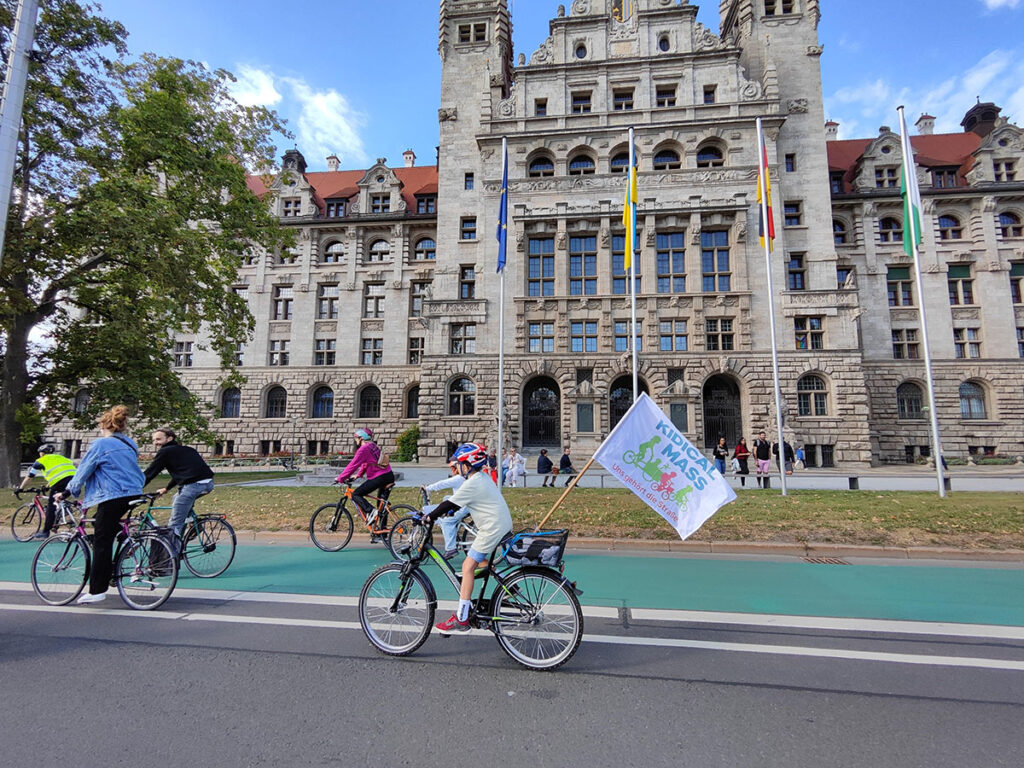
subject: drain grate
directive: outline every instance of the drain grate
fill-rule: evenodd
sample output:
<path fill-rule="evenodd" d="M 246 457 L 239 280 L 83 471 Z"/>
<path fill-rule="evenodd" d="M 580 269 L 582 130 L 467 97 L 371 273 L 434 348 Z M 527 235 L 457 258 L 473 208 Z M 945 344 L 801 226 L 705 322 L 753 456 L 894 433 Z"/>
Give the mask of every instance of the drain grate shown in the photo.
<path fill-rule="evenodd" d="M 833 557 L 804 557 L 804 561 L 808 563 L 820 564 L 843 565 L 849 565 L 850 563 L 842 559 Z"/>

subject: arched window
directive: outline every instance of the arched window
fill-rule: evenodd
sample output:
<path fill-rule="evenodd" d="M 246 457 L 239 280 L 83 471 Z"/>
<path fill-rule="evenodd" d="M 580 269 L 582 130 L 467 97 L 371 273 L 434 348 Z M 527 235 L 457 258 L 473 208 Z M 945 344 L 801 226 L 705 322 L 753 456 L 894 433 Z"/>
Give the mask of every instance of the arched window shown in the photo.
<path fill-rule="evenodd" d="M 629 157 L 628 152 L 621 152 L 612 157 L 610 161 L 610 173 L 624 173 L 627 171 L 629 163 Z"/>
<path fill-rule="evenodd" d="M 969 381 L 961 384 L 959 388 L 959 395 L 962 419 L 986 419 L 987 417 L 984 388 L 979 384 Z"/>
<path fill-rule="evenodd" d="M 471 379 L 463 377 L 452 380 L 448 388 L 448 415 L 453 416 L 470 416 L 475 414 L 475 384 Z"/>
<path fill-rule="evenodd" d="M 410 419 L 418 418 L 419 414 L 419 399 L 420 389 L 419 385 L 414 385 L 406 392 L 406 409 L 405 418 Z"/>
<path fill-rule="evenodd" d="M 380 418 L 381 402 L 381 394 L 379 388 L 373 385 L 368 385 L 359 391 L 358 404 L 358 418 L 364 419 L 371 418 Z"/>
<path fill-rule="evenodd" d="M 1004 212 L 999 214 L 999 218 L 1000 236 L 1004 238 L 1019 237 L 1024 236 L 1024 228 L 1021 223 L 1021 219 L 1017 214 L 1010 212 Z"/>
<path fill-rule="evenodd" d="M 594 161 L 588 156 L 584 154 L 580 154 L 573 157 L 569 163 L 569 175 L 585 175 L 594 174 L 596 169 Z"/>
<path fill-rule="evenodd" d="M 317 418 L 324 419 L 333 417 L 334 393 L 330 387 L 326 386 L 321 386 L 314 391 L 312 399 L 312 418 Z"/>
<path fill-rule="evenodd" d="M 335 240 L 331 242 L 325 247 L 323 255 L 322 263 L 329 264 L 340 264 L 344 262 L 344 244 L 340 241 Z"/>
<path fill-rule="evenodd" d="M 706 145 L 697 150 L 697 168 L 704 168 L 722 167 L 724 164 L 724 156 L 722 150 L 713 145 Z"/>
<path fill-rule="evenodd" d="M 75 414 L 80 415 L 85 413 L 89 406 L 91 399 L 91 393 L 89 389 L 83 388 L 76 393 L 73 403 L 73 410 Z"/>
<path fill-rule="evenodd" d="M 532 178 L 549 177 L 554 175 L 554 164 L 551 158 L 542 155 L 531 161 L 528 168 L 528 176 Z"/>
<path fill-rule="evenodd" d="M 922 389 L 916 384 L 909 382 L 905 382 L 898 387 L 896 392 L 898 409 L 898 418 L 915 420 L 924 418 L 923 407 L 923 396 Z"/>
<path fill-rule="evenodd" d="M 221 418 L 238 418 L 240 415 L 240 409 L 241 395 L 240 390 L 236 387 L 231 387 L 223 391 L 221 398 Z"/>
<path fill-rule="evenodd" d="M 828 395 L 827 386 L 823 378 L 817 375 L 805 375 L 799 379 L 797 384 L 798 402 L 798 415 L 803 416 L 828 416 Z"/>
<path fill-rule="evenodd" d="M 681 161 L 679 153 L 670 149 L 663 149 L 655 154 L 653 160 L 653 166 L 654 170 L 675 170 L 681 168 Z"/>
<path fill-rule="evenodd" d="M 837 220 L 833 220 L 834 242 L 837 245 L 847 244 L 847 232 L 846 225 L 842 222 Z"/>
<path fill-rule="evenodd" d="M 265 418 L 285 418 L 286 414 L 287 398 L 287 394 L 284 388 L 277 386 L 268 391 L 266 398 Z"/>
<path fill-rule="evenodd" d="M 883 217 L 879 223 L 879 241 L 883 243 L 892 243 L 901 242 L 903 238 L 903 233 L 901 221 L 894 217 Z"/>
<path fill-rule="evenodd" d="M 436 257 L 436 242 L 431 238 L 422 238 L 415 244 L 415 260 L 434 260 Z"/>
<path fill-rule="evenodd" d="M 956 217 L 948 215 L 940 215 L 938 218 L 940 240 L 958 240 L 962 238 L 962 228 L 959 221 Z"/>
<path fill-rule="evenodd" d="M 382 262 L 390 259 L 390 244 L 385 240 L 381 239 L 373 242 L 370 247 L 366 259 L 367 263 L 374 262 Z"/>

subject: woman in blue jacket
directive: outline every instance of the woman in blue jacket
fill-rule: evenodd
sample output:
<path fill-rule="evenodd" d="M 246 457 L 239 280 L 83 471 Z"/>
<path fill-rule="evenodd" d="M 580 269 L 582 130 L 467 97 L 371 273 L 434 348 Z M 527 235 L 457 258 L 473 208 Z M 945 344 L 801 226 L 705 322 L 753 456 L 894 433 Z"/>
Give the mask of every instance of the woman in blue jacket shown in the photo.
<path fill-rule="evenodd" d="M 128 512 L 130 500 L 141 495 L 144 484 L 144 476 L 138 465 L 138 449 L 135 443 L 123 433 L 127 426 L 128 409 L 120 404 L 103 413 L 98 420 L 102 437 L 92 443 L 67 487 L 67 494 L 77 496 L 84 490 L 83 507 L 92 508 L 94 535 L 89 591 L 76 601 L 80 604 L 96 603 L 105 599 L 112 573 L 113 543 L 119 527 L 119 521 Z"/>

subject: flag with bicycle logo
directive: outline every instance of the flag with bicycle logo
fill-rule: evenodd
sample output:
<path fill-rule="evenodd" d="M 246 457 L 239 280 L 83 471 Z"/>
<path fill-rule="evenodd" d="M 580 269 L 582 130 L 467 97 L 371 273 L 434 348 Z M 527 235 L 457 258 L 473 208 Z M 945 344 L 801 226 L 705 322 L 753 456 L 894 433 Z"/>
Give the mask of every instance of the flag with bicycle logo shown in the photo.
<path fill-rule="evenodd" d="M 735 499 L 737 495 L 711 461 L 689 442 L 646 394 L 641 395 L 594 454 L 595 460 L 672 525 L 684 541 L 721 507 Z"/>

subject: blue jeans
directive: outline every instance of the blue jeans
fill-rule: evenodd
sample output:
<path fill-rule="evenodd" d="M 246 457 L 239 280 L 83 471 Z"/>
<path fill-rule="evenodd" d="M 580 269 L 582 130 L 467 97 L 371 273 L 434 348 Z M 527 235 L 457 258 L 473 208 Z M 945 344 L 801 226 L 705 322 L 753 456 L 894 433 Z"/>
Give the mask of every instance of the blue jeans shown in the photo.
<path fill-rule="evenodd" d="M 724 459 L 715 459 L 714 462 L 716 467 L 720 473 L 724 475 L 726 471 L 726 464 Z"/>
<path fill-rule="evenodd" d="M 451 515 L 441 518 L 439 522 L 442 530 L 446 552 L 456 549 L 457 545 L 457 531 L 459 522 L 470 514 L 470 510 L 466 509 L 460 509 Z"/>
<path fill-rule="evenodd" d="M 198 498 L 211 492 L 214 486 L 212 478 L 180 486 L 172 503 L 172 509 L 169 524 L 175 535 L 173 544 L 174 550 L 178 549 L 186 517 Z"/>

